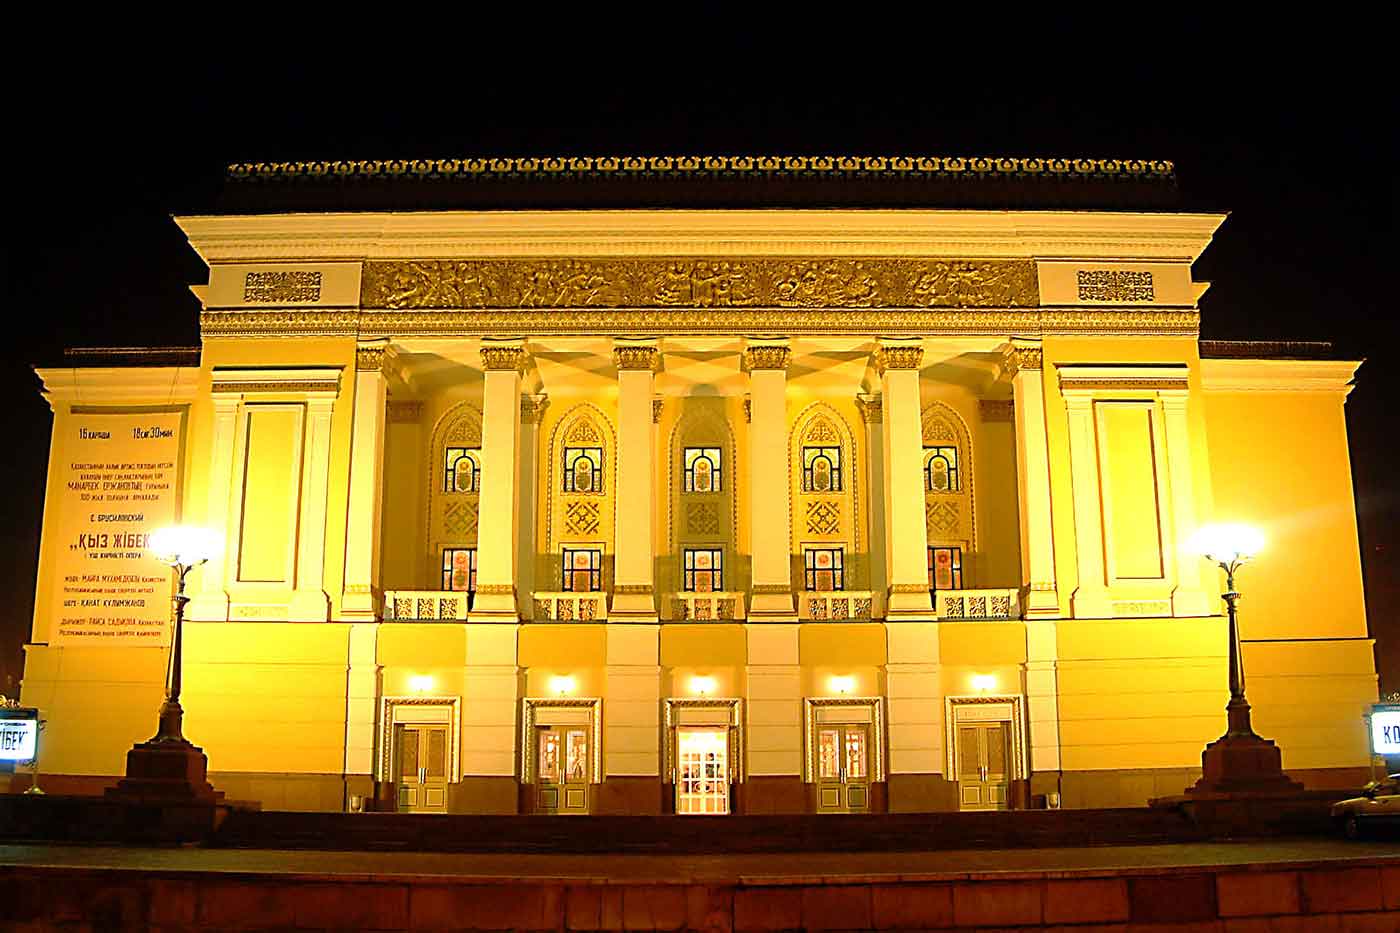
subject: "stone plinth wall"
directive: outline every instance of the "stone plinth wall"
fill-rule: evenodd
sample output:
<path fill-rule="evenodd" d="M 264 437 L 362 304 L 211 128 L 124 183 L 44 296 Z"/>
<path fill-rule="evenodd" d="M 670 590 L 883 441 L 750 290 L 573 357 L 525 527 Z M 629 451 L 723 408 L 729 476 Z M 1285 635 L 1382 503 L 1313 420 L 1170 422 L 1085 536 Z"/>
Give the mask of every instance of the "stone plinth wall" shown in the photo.
<path fill-rule="evenodd" d="M 518 878 L 444 880 L 440 877 L 330 876 L 18 868 L 0 877 L 0 903 L 6 904 L 7 930 L 85 929 L 201 930 L 256 929 L 463 930 L 703 930 L 720 931 L 835 930 L 1114 930 L 1224 933 L 1239 930 L 1394 930 L 1400 927 L 1400 870 L 1393 861 L 1357 859 L 1341 863 L 1139 871 L 1104 870 L 987 875 L 770 879 L 759 883 L 603 883 L 553 878 L 524 883 Z"/>

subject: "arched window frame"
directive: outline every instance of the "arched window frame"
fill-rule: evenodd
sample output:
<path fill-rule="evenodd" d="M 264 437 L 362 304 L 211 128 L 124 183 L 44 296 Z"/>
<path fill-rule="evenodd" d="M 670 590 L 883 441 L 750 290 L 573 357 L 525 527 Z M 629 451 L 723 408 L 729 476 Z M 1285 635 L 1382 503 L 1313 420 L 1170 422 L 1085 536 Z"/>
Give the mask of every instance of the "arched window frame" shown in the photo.
<path fill-rule="evenodd" d="M 959 448 L 955 445 L 938 445 L 924 447 L 925 454 L 924 471 L 926 492 L 941 493 L 961 493 L 961 480 L 959 468 Z M 947 488 L 937 489 L 934 482 L 934 463 L 941 460 L 945 467 L 948 480 Z"/>
<path fill-rule="evenodd" d="M 722 471 L 722 452 L 720 447 L 706 447 L 688 446 L 683 448 L 683 481 L 682 488 L 685 493 L 698 493 L 703 494 L 723 492 Z M 708 489 L 697 489 L 695 481 L 696 475 L 696 465 L 703 460 L 709 467 L 710 484 Z"/>
<path fill-rule="evenodd" d="M 603 447 L 585 447 L 565 446 L 562 467 L 563 479 L 562 490 L 567 493 L 585 493 L 594 494 L 603 492 L 603 480 L 602 473 Z M 590 466 L 588 483 L 579 483 L 579 465 L 584 461 Z"/>
<path fill-rule="evenodd" d="M 840 446 L 816 446 L 804 445 L 802 449 L 803 466 L 802 487 L 803 492 L 836 493 L 844 490 L 843 482 Z M 823 459 L 828 465 L 831 485 L 825 489 L 818 489 L 815 482 L 816 464 Z"/>
<path fill-rule="evenodd" d="M 480 489 L 480 449 L 454 446 L 447 446 L 444 451 L 443 492 L 448 494 L 459 493 L 478 493 Z M 464 473 L 465 462 L 465 474 L 470 479 L 459 487 L 458 480 Z"/>

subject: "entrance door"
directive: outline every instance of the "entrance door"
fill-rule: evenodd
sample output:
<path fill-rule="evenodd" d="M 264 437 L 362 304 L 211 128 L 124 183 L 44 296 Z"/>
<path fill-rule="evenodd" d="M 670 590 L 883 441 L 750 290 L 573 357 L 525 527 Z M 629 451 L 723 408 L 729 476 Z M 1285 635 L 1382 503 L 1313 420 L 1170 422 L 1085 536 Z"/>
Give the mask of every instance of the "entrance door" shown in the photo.
<path fill-rule="evenodd" d="M 395 724 L 394 735 L 397 765 L 396 769 L 398 794 L 397 809 L 401 812 L 447 812 L 448 756 L 448 726 L 439 724 Z"/>
<path fill-rule="evenodd" d="M 958 780 L 960 792 L 961 810 L 992 810 L 1007 809 L 1009 796 L 1009 724 L 1005 722 L 983 722 L 957 725 Z"/>
<path fill-rule="evenodd" d="M 868 724 L 832 724 L 817 726 L 817 776 L 818 812 L 869 812 L 869 760 L 870 728 Z"/>
<path fill-rule="evenodd" d="M 729 808 L 728 728 L 698 727 L 677 727 L 676 814 L 728 814 Z"/>
<path fill-rule="evenodd" d="M 564 814 L 585 814 L 589 812 L 589 789 L 592 781 L 591 728 L 583 725 L 556 725 L 536 727 L 537 781 L 536 810 L 541 813 Z"/>

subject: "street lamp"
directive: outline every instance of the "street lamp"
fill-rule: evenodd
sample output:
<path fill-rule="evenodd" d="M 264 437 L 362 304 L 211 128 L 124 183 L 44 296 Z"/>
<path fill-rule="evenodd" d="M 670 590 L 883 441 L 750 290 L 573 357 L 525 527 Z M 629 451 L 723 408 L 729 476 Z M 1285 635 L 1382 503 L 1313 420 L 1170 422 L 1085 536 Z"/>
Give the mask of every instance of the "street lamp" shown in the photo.
<path fill-rule="evenodd" d="M 1206 559 L 1218 565 L 1226 574 L 1226 591 L 1221 595 L 1227 605 L 1229 652 L 1229 679 L 1230 699 L 1227 705 L 1227 736 L 1255 736 L 1251 723 L 1251 709 L 1246 698 L 1242 654 L 1237 618 L 1237 604 L 1240 594 L 1235 590 L 1234 573 L 1245 563 L 1253 559 L 1263 549 L 1263 538 L 1256 528 L 1242 524 L 1216 524 L 1199 529 L 1192 542 L 1193 548 Z"/>
<path fill-rule="evenodd" d="M 150 539 L 149 551 L 157 560 L 170 566 L 175 573 L 176 593 L 172 598 L 174 625 L 168 664 L 165 699 L 160 708 L 158 733 L 151 742 L 189 744 L 182 734 L 182 708 L 180 704 L 182 681 L 182 633 L 184 609 L 189 600 L 185 593 L 186 578 L 191 569 L 206 562 L 214 555 L 217 543 L 212 533 L 204 529 L 186 526 L 169 526 L 153 532 Z"/>

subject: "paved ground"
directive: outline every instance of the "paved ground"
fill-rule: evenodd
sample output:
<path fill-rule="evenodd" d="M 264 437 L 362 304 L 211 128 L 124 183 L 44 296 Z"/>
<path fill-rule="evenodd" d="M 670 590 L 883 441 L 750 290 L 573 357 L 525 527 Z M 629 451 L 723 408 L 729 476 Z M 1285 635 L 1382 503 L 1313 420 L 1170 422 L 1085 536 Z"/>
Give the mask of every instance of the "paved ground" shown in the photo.
<path fill-rule="evenodd" d="M 827 879 L 834 882 L 924 880 L 1076 874 L 1157 873 L 1175 868 L 1333 865 L 1346 861 L 1400 866 L 1400 841 L 1349 842 L 1316 838 L 1254 842 L 1002 850 L 974 850 L 915 853 L 813 853 L 699 856 L 389 853 L 17 845 L 0 845 L 0 870 L 25 867 L 44 868 L 255 875 L 346 880 L 429 880 L 484 881 L 555 880 L 591 883 L 813 884 Z"/>

